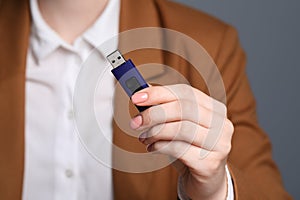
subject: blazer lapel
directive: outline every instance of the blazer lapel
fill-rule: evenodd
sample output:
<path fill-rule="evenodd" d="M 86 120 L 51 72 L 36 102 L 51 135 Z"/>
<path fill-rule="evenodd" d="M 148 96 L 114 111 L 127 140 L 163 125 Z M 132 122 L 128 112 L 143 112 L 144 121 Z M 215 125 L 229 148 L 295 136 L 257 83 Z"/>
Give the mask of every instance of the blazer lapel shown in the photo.
<path fill-rule="evenodd" d="M 24 111 L 25 89 L 25 73 L 26 53 L 27 51 L 30 26 L 30 17 L 28 5 L 28 1 L 10 0 L 2 0 L 0 7 L 0 37 L 1 39 L 0 52 L 0 125 L 1 129 L 0 134 L 0 176 L 3 181 L 0 182 L 0 199 L 21 199 L 22 189 L 24 158 Z"/>
<path fill-rule="evenodd" d="M 120 170 L 113 169 L 114 195 L 115 199 L 176 199 L 176 191 L 177 175 L 174 169 L 169 166 L 153 173 L 127 173 Z M 130 116 L 128 114 L 128 108 L 131 116 L 137 115 L 137 111 L 130 102 L 128 107 L 128 98 L 124 93 L 120 87 L 116 87 L 114 108 L 115 110 L 114 135 L 113 139 L 114 145 L 123 150 L 128 151 L 129 154 L 133 153 L 146 153 L 145 146 L 138 141 L 138 133 L 130 130 L 129 125 Z M 138 0 L 122 0 L 121 3 L 120 26 L 120 33 L 132 29 L 146 27 L 162 27 L 160 16 L 156 8 L 154 1 Z M 137 67 L 140 65 L 150 63 L 163 63 L 164 58 L 161 50 L 145 49 L 140 49 L 128 53 L 125 56 L 133 60 Z M 114 149 L 113 154 L 113 164 L 118 168 L 135 169 L 135 165 L 140 165 L 141 167 L 143 161 L 138 159 L 134 160 L 127 159 L 119 150 Z M 119 43 L 119 48 L 122 52 L 123 49 L 127 50 L 126 45 L 131 45 L 131 39 L 125 39 L 121 37 Z M 151 68 L 151 73 L 148 71 L 147 75 L 154 76 L 162 71 Z M 173 181 L 168 177 L 174 177 Z"/>

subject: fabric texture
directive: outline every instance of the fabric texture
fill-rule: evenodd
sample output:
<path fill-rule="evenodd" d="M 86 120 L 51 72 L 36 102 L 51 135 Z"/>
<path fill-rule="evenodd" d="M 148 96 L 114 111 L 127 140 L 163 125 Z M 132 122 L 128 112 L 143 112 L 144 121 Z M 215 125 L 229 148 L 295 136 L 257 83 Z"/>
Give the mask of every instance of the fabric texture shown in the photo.
<path fill-rule="evenodd" d="M 25 126 L 25 160 L 23 184 L 23 199 L 63 200 L 68 199 L 104 199 L 113 200 L 112 171 L 109 167 L 101 164 L 88 153 L 78 137 L 74 122 L 73 99 L 77 76 L 86 61 L 90 56 L 93 49 L 92 58 L 97 60 L 97 68 L 102 69 L 110 65 L 105 58 L 106 54 L 96 48 L 113 35 L 117 35 L 119 30 L 119 14 L 120 0 L 110 0 L 101 16 L 83 33 L 71 44 L 63 40 L 47 23 L 40 12 L 37 0 L 30 0 L 30 9 L 32 18 L 30 38 L 26 61 Z M 100 89 L 95 94 L 95 113 L 99 113 L 97 120 L 101 123 L 105 136 L 99 133 L 97 153 L 105 155 L 111 160 L 111 144 L 105 141 L 112 140 L 112 125 L 113 113 L 108 109 L 113 98 L 115 79 L 111 73 L 105 73 L 102 79 L 105 84 L 105 90 Z M 113 52 L 118 46 L 117 40 L 108 52 Z M 91 127 L 87 125 L 85 131 Z M 98 188 L 102 188 L 101 193 Z"/>

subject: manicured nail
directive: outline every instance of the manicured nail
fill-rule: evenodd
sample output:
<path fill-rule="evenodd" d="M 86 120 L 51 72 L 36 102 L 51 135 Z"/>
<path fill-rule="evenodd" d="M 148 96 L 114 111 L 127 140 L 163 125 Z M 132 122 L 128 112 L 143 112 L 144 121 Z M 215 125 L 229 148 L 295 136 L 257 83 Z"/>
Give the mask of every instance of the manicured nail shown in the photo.
<path fill-rule="evenodd" d="M 147 132 L 142 133 L 139 137 L 139 141 L 143 143 L 146 139 L 147 137 Z"/>
<path fill-rule="evenodd" d="M 131 97 L 132 101 L 134 104 L 141 103 L 145 102 L 148 98 L 148 94 L 143 92 L 141 93 L 137 93 L 135 94 Z"/>
<path fill-rule="evenodd" d="M 139 115 L 137 116 L 131 120 L 130 125 L 130 126 L 132 129 L 136 129 L 139 128 L 142 124 L 142 117 L 143 116 Z"/>

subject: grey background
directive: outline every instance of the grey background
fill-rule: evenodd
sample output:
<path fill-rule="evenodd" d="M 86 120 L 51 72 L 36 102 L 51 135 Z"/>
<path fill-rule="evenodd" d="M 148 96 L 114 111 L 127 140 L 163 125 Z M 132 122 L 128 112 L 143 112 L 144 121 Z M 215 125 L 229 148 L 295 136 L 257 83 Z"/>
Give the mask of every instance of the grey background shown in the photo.
<path fill-rule="evenodd" d="M 298 62 L 300 57 L 299 53 L 300 39 L 300 0 L 294 0 L 283 1 L 279 0 L 252 0 L 248 1 L 244 0 L 175 0 L 191 6 L 209 13 L 233 25 L 238 29 L 240 38 L 248 57 L 247 72 L 257 101 L 259 121 L 261 125 L 270 136 L 273 146 L 273 157 L 277 163 L 281 171 L 286 189 L 296 199 L 300 199 L 299 175 L 300 163 L 298 152 L 300 136 L 299 126 L 300 100 L 300 70 Z"/>

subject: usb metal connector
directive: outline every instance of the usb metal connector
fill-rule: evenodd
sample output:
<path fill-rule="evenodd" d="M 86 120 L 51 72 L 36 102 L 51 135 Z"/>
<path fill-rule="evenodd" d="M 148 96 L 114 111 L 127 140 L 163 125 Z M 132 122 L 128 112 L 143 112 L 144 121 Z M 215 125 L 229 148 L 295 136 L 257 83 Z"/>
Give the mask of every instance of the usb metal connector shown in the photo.
<path fill-rule="evenodd" d="M 135 93 L 145 88 L 149 87 L 149 86 L 144 79 L 135 66 L 131 59 L 125 60 L 125 59 L 122 55 L 119 50 L 117 50 L 107 56 L 107 60 L 109 61 L 113 68 L 111 71 L 122 87 L 129 97 L 130 97 Z M 150 106 L 137 106 L 136 104 L 137 109 L 141 112 L 147 109 Z"/>
<path fill-rule="evenodd" d="M 121 51 L 117 50 L 107 56 L 107 59 L 113 67 L 114 68 L 118 67 L 125 63 L 126 61 L 123 56 L 120 52 Z"/>

